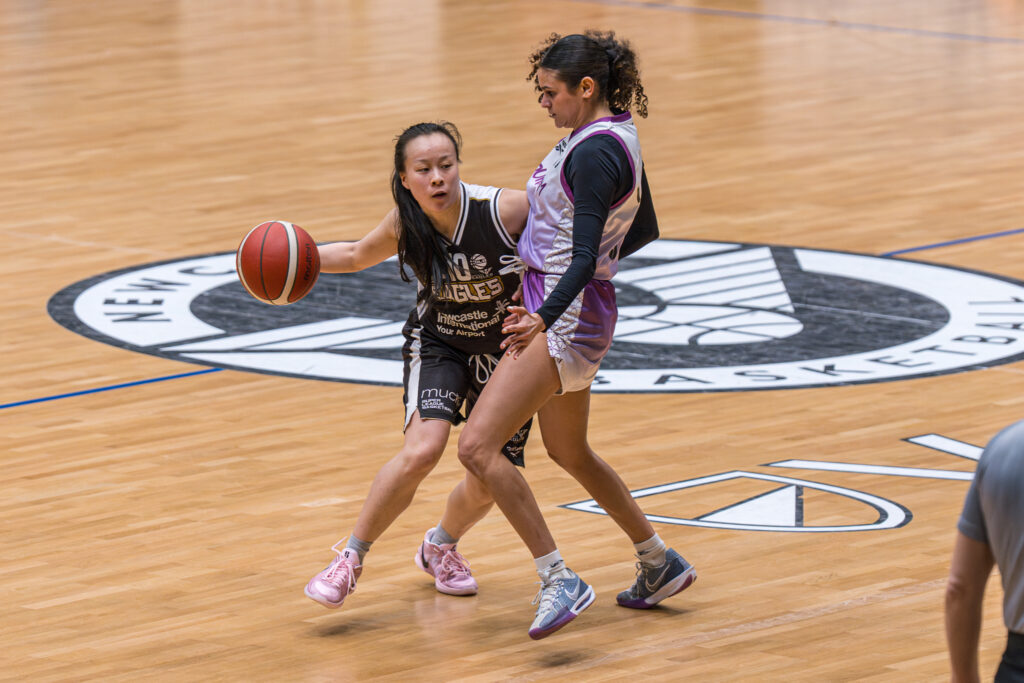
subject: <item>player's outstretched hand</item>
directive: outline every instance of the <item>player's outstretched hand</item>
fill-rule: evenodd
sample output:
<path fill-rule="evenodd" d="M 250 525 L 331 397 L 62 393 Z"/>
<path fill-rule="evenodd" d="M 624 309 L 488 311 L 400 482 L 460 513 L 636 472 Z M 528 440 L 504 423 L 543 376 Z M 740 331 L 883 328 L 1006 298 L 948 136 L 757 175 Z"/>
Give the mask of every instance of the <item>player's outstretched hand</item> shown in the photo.
<path fill-rule="evenodd" d="M 507 310 L 508 315 L 504 318 L 502 333 L 508 335 L 501 345 L 507 355 L 517 358 L 537 334 L 544 332 L 545 326 L 540 316 L 534 313 L 530 313 L 522 306 L 509 306 Z"/>

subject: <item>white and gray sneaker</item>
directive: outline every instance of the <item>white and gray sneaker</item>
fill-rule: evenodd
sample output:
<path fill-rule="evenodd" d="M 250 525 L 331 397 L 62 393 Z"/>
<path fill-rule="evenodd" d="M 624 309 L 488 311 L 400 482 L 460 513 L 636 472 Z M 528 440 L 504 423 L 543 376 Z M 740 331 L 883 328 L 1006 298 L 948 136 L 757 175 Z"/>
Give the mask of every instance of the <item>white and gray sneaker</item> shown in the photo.
<path fill-rule="evenodd" d="M 559 565 L 538 572 L 541 579 L 541 587 L 533 602 L 538 605 L 536 616 L 529 630 L 529 636 L 535 640 L 544 638 L 563 627 L 594 602 L 595 596 L 593 589 L 576 574 L 559 563 Z"/>

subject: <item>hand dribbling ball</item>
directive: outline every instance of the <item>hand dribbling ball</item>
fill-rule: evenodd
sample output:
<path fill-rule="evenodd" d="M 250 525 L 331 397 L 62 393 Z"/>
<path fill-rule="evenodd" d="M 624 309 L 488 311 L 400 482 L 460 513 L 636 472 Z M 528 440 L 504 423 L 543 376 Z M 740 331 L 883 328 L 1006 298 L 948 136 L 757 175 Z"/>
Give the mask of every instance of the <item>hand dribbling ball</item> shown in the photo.
<path fill-rule="evenodd" d="M 243 239 L 236 252 L 236 266 L 239 279 L 252 296 L 265 302 L 276 305 L 291 304 L 303 298 L 311 289 L 317 280 L 320 270 L 320 258 L 317 246 L 312 237 L 301 227 L 282 221 L 268 221 L 255 226 Z"/>

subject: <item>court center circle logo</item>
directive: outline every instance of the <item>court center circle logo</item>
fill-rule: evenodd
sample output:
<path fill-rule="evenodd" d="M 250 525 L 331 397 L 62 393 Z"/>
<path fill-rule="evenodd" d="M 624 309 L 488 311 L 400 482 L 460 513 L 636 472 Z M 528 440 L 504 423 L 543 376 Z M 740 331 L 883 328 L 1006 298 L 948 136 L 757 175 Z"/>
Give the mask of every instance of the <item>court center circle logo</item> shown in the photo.
<path fill-rule="evenodd" d="M 1024 283 L 999 276 L 921 262 L 851 253 L 769 245 L 662 240 L 623 260 L 615 279 L 620 313 L 613 344 L 592 389 L 597 392 L 706 392 L 801 388 L 880 382 L 974 370 L 1024 358 Z M 269 306 L 250 297 L 237 279 L 233 252 L 137 266 L 88 278 L 55 294 L 47 306 L 52 317 L 64 327 L 90 338 L 130 350 L 202 365 L 322 380 L 399 386 L 402 381 L 402 327 L 414 303 L 416 287 L 399 279 L 394 259 L 356 274 L 323 275 L 307 298 L 288 306 Z"/>

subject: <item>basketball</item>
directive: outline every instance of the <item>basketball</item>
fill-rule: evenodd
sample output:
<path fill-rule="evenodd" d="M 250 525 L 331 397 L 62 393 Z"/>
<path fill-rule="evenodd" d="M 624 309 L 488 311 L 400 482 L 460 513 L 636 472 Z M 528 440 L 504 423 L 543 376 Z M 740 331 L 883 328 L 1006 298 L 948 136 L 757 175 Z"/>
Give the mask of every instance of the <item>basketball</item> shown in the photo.
<path fill-rule="evenodd" d="M 268 221 L 255 226 L 241 241 L 236 254 L 236 266 L 239 279 L 252 296 L 265 302 L 276 305 L 291 304 L 301 299 L 311 290 L 317 279 L 320 271 L 320 256 L 315 242 L 308 232 L 296 225 L 282 221 Z"/>

